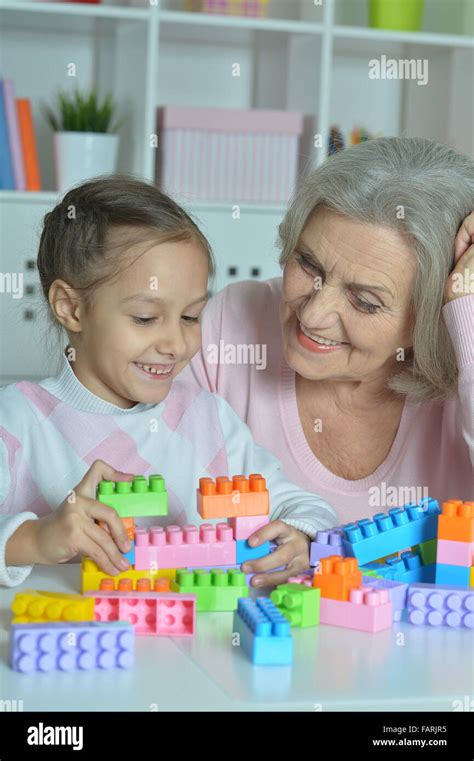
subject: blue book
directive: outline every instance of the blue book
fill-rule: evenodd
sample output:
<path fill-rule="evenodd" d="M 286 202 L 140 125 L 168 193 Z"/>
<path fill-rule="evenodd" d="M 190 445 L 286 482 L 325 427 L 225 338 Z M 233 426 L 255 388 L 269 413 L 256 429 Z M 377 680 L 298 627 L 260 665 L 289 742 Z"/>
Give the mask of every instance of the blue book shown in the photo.
<path fill-rule="evenodd" d="M 8 137 L 3 86 L 3 80 L 0 80 L 0 189 L 15 189 L 13 170 L 10 147 Z"/>

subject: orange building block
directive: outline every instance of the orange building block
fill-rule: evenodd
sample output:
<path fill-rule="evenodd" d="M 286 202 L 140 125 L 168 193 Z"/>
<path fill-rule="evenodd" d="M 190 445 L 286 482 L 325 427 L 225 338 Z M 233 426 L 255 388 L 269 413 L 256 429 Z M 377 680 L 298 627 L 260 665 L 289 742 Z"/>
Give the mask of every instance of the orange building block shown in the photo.
<path fill-rule="evenodd" d="M 242 475 L 234 476 L 231 481 L 228 477 L 218 477 L 215 481 L 210 478 L 201 478 L 197 492 L 197 511 L 203 519 L 268 515 L 270 502 L 265 480 L 260 474 L 252 474 L 247 478 Z"/>
<path fill-rule="evenodd" d="M 313 587 L 321 589 L 321 597 L 344 601 L 349 601 L 350 595 L 350 590 L 359 588 L 362 584 L 362 572 L 358 570 L 358 563 L 356 558 L 343 558 L 337 554 L 320 560 L 320 572 L 315 572 L 313 578 Z"/>
<path fill-rule="evenodd" d="M 128 537 L 130 541 L 134 541 L 135 536 L 134 517 L 126 517 L 121 519 L 123 524 L 126 531 Z M 104 521 L 98 521 L 98 525 L 103 528 L 110 533 L 108 526 Z"/>
<path fill-rule="evenodd" d="M 465 542 L 474 542 L 474 502 L 470 501 L 464 502 L 460 500 L 450 500 L 443 503 L 442 513 L 438 518 L 438 539 Z"/>

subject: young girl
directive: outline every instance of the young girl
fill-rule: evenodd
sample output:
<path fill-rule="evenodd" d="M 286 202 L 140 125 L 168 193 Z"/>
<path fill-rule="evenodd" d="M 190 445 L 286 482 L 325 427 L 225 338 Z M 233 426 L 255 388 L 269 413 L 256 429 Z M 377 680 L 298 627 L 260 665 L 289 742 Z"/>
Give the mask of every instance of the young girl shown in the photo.
<path fill-rule="evenodd" d="M 200 347 L 200 317 L 206 303 L 208 278 L 215 271 L 209 243 L 185 211 L 153 185 L 122 175 L 89 181 L 71 190 L 44 220 L 37 262 L 42 287 L 54 323 L 68 340 L 57 375 L 36 383 L 22 381 L 0 389 L 0 583 L 10 586 L 22 583 L 35 563 L 52 564 L 66 562 L 80 553 L 87 554 L 111 575 L 130 567 L 123 555 L 131 546 L 116 511 L 94 500 L 100 479 L 129 480 L 136 474 L 163 473 L 168 491 L 169 515 L 159 523 L 198 523 L 195 492 L 200 477 L 259 472 L 266 478 L 271 500 L 271 522 L 253 535 L 253 545 L 275 539 L 279 548 L 265 559 L 264 572 L 254 577 L 253 584 L 278 584 L 309 566 L 308 545 L 317 530 L 334 526 L 337 522 L 334 511 L 324 500 L 297 487 L 283 476 L 278 459 L 255 444 L 248 428 L 220 396 L 192 387 L 177 377 Z M 111 532 L 97 525 L 102 520 Z M 243 569 L 252 572 L 251 561 Z"/>

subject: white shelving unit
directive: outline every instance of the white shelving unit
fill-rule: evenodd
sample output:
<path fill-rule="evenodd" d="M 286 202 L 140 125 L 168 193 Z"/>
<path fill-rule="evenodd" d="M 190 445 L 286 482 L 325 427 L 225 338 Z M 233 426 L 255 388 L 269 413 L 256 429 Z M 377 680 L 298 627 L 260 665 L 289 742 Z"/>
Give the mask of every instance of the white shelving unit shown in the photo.
<path fill-rule="evenodd" d="M 310 139 L 301 143 L 301 168 L 307 168 L 324 160 L 330 126 L 337 123 L 346 135 L 357 124 L 384 135 L 423 135 L 449 144 L 474 156 L 473 72 L 474 68 L 474 39 L 465 32 L 474 27 L 474 0 L 449 0 L 450 13 L 435 0 L 427 0 L 426 31 L 418 33 L 380 31 L 367 26 L 367 0 L 327 0 L 316 8 L 311 0 L 270 0 L 270 18 L 259 19 L 185 13 L 180 0 L 167 0 L 143 6 L 73 4 L 0 0 L 0 76 L 14 80 L 17 97 L 31 98 L 44 189 L 39 193 L 0 191 L 0 272 L 23 274 L 25 293 L 19 300 L 0 292 L 0 384 L 22 377 L 40 378 L 53 370 L 53 359 L 43 350 L 42 335 L 48 330 L 39 306 L 40 296 L 37 275 L 31 264 L 35 260 L 42 219 L 58 199 L 54 179 L 51 132 L 40 115 L 39 102 L 51 101 L 58 88 L 97 86 L 101 94 L 110 91 L 127 120 L 121 132 L 118 169 L 151 180 L 155 180 L 155 148 L 150 147 L 150 136 L 156 132 L 156 107 L 160 105 L 199 105 L 235 108 L 266 108 L 301 111 L 312 120 Z M 185 204 L 197 218 L 214 247 L 218 264 L 217 289 L 234 279 L 265 278 L 279 274 L 275 244 L 277 228 L 285 210 L 281 205 L 241 204 L 239 220 L 233 219 L 231 203 L 204 202 Z M 426 86 L 413 81 L 375 81 L 368 78 L 368 60 L 379 57 L 428 59 L 430 76 Z M 312 135 L 320 134 L 323 148 L 313 148 Z M 240 63 L 241 77 L 232 77 L 232 63 Z M 74 62 L 77 76 L 71 81 L 67 67 Z M 230 267 L 238 270 L 235 276 L 228 275 Z"/>

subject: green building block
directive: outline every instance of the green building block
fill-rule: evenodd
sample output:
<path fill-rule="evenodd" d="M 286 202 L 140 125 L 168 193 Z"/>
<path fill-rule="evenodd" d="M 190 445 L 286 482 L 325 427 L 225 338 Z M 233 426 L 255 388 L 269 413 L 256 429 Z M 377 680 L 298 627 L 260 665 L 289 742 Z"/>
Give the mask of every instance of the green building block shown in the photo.
<path fill-rule="evenodd" d="M 369 576 L 377 578 L 384 578 L 384 576 L 369 568 L 363 567 L 365 566 L 360 566 L 358 570 L 362 572 L 363 576 Z"/>
<path fill-rule="evenodd" d="M 163 477 L 159 475 L 150 475 L 149 479 L 143 476 L 137 476 L 131 481 L 112 481 L 102 480 L 99 484 L 97 490 L 97 500 L 102 503 L 115 509 L 121 518 L 133 517 L 134 518 L 164 516 L 168 514 L 168 496 Z"/>
<path fill-rule="evenodd" d="M 435 538 L 422 543 L 417 545 L 411 548 L 413 552 L 418 553 L 421 557 L 424 565 L 430 565 L 436 563 L 437 545 L 437 539 Z"/>
<path fill-rule="evenodd" d="M 248 596 L 249 590 L 245 582 L 245 574 L 239 569 L 230 569 L 226 571 L 217 567 L 208 571 L 204 569 L 191 570 L 187 569 L 177 569 L 175 582 L 171 582 L 171 591 L 196 595 L 196 612 L 225 611 L 232 611 L 237 609 L 237 602 L 239 598 Z"/>
<path fill-rule="evenodd" d="M 318 625 L 320 616 L 320 596 L 321 590 L 296 583 L 279 585 L 270 595 L 270 598 L 280 611 L 288 620 L 291 626 L 295 626 L 303 628 Z"/>

